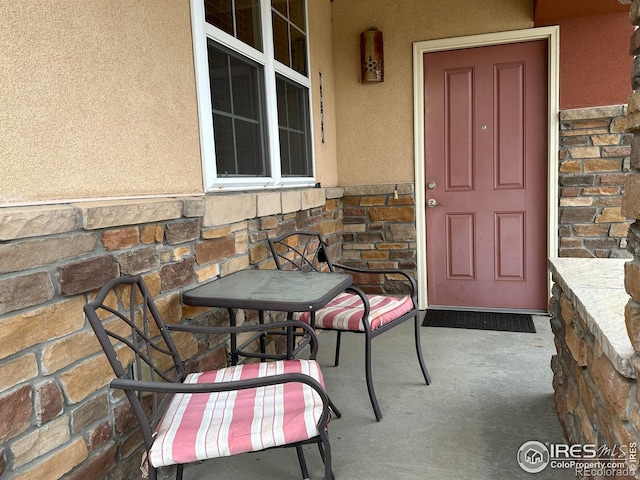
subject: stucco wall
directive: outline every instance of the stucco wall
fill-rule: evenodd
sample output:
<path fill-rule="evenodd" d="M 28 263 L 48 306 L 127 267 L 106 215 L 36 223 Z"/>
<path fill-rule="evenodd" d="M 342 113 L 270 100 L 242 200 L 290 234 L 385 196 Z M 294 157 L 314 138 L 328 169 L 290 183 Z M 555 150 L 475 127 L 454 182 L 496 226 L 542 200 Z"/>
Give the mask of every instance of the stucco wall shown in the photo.
<path fill-rule="evenodd" d="M 340 185 L 346 185 L 413 182 L 414 176 L 413 139 L 413 99 L 412 44 L 417 41 L 527 28 L 532 27 L 532 2 L 528 0 L 456 0 L 444 2 L 439 0 L 404 0 L 401 8 L 391 8 L 388 0 L 333 0 L 333 26 L 334 64 L 337 89 L 336 98 L 338 141 L 338 179 Z M 380 84 L 361 84 L 359 80 L 359 33 L 374 26 L 383 32 L 385 69 L 385 82 Z"/>
<path fill-rule="evenodd" d="M 203 193 L 203 189 L 189 4 L 188 0 L 160 0 L 148 2 L 62 0 L 58 1 L 26 0 L 0 3 L 0 194 L 0 206 L 44 203 L 98 198 Z M 312 97 L 317 180 L 327 187 L 337 185 L 334 79 L 331 45 L 331 4 L 329 0 L 309 1 Z M 320 137 L 319 70 L 323 72 L 325 144 Z"/>
<path fill-rule="evenodd" d="M 312 0 L 307 2 L 308 10 L 310 46 L 310 70 L 312 105 L 314 145 L 316 172 L 316 181 L 327 187 L 337 186 L 337 172 L 336 141 L 337 137 L 335 115 L 335 79 L 333 63 L 331 20 L 331 0 Z M 322 76 L 322 114 L 321 116 L 320 82 L 320 72 Z M 321 137 L 324 128 L 324 143 Z"/>
<path fill-rule="evenodd" d="M 202 187 L 191 33 L 188 1 L 159 0 L 152 2 L 133 2 L 114 0 L 106 2 L 26 0 L 0 3 L 0 137 L 0 205 L 92 197 L 202 192 Z"/>
<path fill-rule="evenodd" d="M 560 82 L 561 88 L 559 94 L 560 110 L 577 108 L 625 104 L 630 91 L 629 80 L 632 68 L 632 59 L 628 56 L 629 40 L 634 28 L 629 24 L 629 12 L 616 12 L 611 14 L 572 18 L 566 18 L 537 22 L 535 26 L 552 25 L 560 25 Z"/>

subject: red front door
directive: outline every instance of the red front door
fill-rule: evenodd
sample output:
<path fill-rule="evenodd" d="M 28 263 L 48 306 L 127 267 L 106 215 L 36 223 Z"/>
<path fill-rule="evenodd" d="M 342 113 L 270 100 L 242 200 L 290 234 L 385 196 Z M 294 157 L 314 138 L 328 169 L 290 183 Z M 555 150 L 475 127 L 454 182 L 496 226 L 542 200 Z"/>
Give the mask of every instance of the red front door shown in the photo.
<path fill-rule="evenodd" d="M 545 310 L 547 305 L 546 262 L 547 216 L 547 41 L 526 42 L 424 54 L 425 96 L 425 162 L 428 301 L 431 306 L 472 307 L 486 309 Z"/>

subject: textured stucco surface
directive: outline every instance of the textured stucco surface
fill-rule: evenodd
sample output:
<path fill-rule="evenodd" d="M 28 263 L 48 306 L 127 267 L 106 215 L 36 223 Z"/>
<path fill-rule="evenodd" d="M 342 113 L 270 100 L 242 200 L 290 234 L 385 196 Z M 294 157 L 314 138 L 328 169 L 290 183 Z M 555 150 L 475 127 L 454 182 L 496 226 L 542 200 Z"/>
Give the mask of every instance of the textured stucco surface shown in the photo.
<path fill-rule="evenodd" d="M 314 146 L 316 171 L 316 181 L 321 183 L 323 187 L 333 187 L 337 185 L 337 158 L 336 153 L 337 137 L 335 115 L 335 77 L 333 63 L 331 20 L 331 13 L 332 3 L 327 0 L 310 0 L 308 4 L 308 8 L 310 47 L 310 72 L 312 103 Z M 324 144 L 322 141 L 320 91 L 320 73 L 322 73 L 322 92 L 323 108 L 322 115 L 324 122 Z"/>
<path fill-rule="evenodd" d="M 344 185 L 412 182 L 414 177 L 413 128 L 413 89 L 412 42 L 468 35 L 521 29 L 532 27 L 532 2 L 528 0 L 454 0 L 445 2 L 438 0 L 407 0 L 402 2 L 402 8 L 392 8 L 389 0 L 336 0 L 332 3 L 333 27 L 334 67 L 336 79 L 336 112 L 338 136 L 338 184 Z M 383 31 L 385 71 L 385 81 L 379 84 L 361 84 L 359 80 L 359 34 L 372 26 Z"/>
<path fill-rule="evenodd" d="M 189 9 L 188 1 L 158 0 L 151 2 L 60 0 L 25 0 L 0 3 L 0 174 L 0 205 L 127 195 L 182 194 L 202 192 L 200 154 Z"/>
<path fill-rule="evenodd" d="M 560 62 L 560 82 L 561 88 L 559 93 L 560 109 L 564 110 L 578 108 L 624 104 L 631 91 L 629 79 L 631 75 L 633 59 L 628 53 L 629 39 L 633 32 L 633 26 L 629 23 L 628 6 L 627 11 L 573 18 L 563 18 L 536 23 L 536 26 L 559 24 L 561 49 Z"/>

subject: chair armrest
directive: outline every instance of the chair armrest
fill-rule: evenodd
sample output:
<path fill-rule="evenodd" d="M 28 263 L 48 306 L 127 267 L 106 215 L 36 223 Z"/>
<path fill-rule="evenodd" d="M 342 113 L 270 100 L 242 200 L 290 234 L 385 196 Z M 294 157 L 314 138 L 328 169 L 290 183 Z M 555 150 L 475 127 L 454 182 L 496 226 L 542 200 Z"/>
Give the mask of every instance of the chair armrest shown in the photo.
<path fill-rule="evenodd" d="M 314 389 L 322 400 L 323 406 L 323 413 L 319 425 L 326 424 L 331 404 L 324 387 L 312 377 L 303 373 L 292 372 L 289 373 L 257 378 L 223 382 L 194 384 L 142 381 L 125 378 L 117 378 L 112 380 L 110 384 L 111 388 L 135 392 L 150 392 L 175 394 L 180 393 L 189 394 L 223 392 L 255 388 L 290 383 L 303 383 Z"/>
<path fill-rule="evenodd" d="M 416 281 L 413 276 L 399 269 L 374 269 L 353 267 L 335 263 L 332 265 L 336 268 L 339 268 L 346 271 L 367 274 L 391 274 L 403 276 L 409 283 L 411 287 L 411 295 L 415 296 L 417 292 L 417 285 Z"/>
<path fill-rule="evenodd" d="M 125 390 L 162 393 L 184 393 L 188 394 L 221 392 L 254 388 L 265 386 L 270 386 L 293 382 L 298 383 L 304 383 L 312 387 L 322 396 L 326 397 L 326 393 L 320 383 L 310 376 L 305 374 L 292 372 L 292 373 L 281 374 L 257 378 L 211 383 L 194 384 L 188 383 L 143 381 L 126 378 L 115 378 L 110 383 L 110 387 Z"/>

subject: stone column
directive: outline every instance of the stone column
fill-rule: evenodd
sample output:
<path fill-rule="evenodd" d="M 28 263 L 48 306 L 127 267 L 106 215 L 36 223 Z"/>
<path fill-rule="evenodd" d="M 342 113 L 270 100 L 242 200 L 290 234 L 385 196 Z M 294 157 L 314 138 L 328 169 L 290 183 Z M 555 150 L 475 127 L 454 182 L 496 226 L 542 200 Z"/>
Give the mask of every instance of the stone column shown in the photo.
<path fill-rule="evenodd" d="M 633 134 L 631 146 L 630 172 L 627 176 L 625 183 L 625 190 L 623 195 L 622 214 L 627 218 L 633 221 L 629 229 L 627 237 L 627 249 L 633 255 L 633 259 L 625 265 L 625 288 L 630 297 L 625 310 L 625 321 L 630 339 L 636 353 L 636 360 L 640 351 L 640 221 L 640 158 L 640 93 L 638 89 L 640 85 L 640 30 L 636 29 L 633 34 L 630 41 L 630 55 L 634 56 L 631 84 L 634 93 L 628 98 L 628 114 L 626 122 L 626 130 Z M 640 26 L 640 0 L 633 0 L 630 10 L 630 22 L 636 27 Z M 635 361 L 636 369 L 640 370 L 640 362 Z"/>

